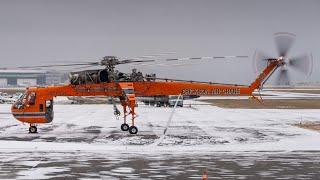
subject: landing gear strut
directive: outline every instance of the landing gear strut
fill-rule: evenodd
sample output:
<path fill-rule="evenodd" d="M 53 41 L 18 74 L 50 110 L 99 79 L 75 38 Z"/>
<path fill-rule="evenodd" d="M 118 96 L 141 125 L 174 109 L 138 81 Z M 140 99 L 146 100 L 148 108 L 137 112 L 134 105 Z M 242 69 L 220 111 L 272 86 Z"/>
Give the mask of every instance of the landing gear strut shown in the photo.
<path fill-rule="evenodd" d="M 136 119 L 135 106 L 136 104 L 134 91 L 132 87 L 133 87 L 132 83 L 127 83 L 125 84 L 120 84 L 120 86 L 122 89 L 123 94 L 120 97 L 120 101 L 123 108 L 124 120 L 123 124 L 121 126 L 121 130 L 124 131 L 129 131 L 130 134 L 136 134 L 138 133 L 138 129 L 135 125 L 135 117 Z M 127 116 L 128 116 L 131 115 L 131 120 L 132 122 L 130 128 L 129 125 L 127 123 Z M 125 86 L 126 84 L 126 88 L 121 86 Z"/>
<path fill-rule="evenodd" d="M 34 125 L 30 125 L 29 129 L 29 133 L 33 133 L 31 134 L 37 133 L 37 127 Z"/>
<path fill-rule="evenodd" d="M 129 131 L 130 134 L 137 134 L 138 130 L 138 129 L 135 125 L 135 119 L 136 115 L 134 111 L 135 103 L 135 102 L 134 98 L 130 100 L 129 98 L 126 100 L 121 100 L 121 105 L 123 106 L 124 116 L 124 122 L 121 126 L 121 130 L 124 131 Z M 132 126 L 128 127 L 130 126 L 127 124 L 127 119 L 126 119 L 128 115 L 130 115 L 131 113 Z M 127 107 L 129 110 L 129 112 L 127 112 Z"/>
<path fill-rule="evenodd" d="M 134 84 L 129 82 L 127 83 L 119 83 L 119 85 L 122 91 L 122 95 L 119 97 L 120 99 L 121 104 L 123 108 L 124 120 L 123 124 L 121 125 L 121 129 L 124 131 L 129 131 L 130 134 L 136 134 L 138 133 L 138 129 L 135 125 L 135 120 L 136 116 L 135 109 L 136 104 L 134 90 L 133 85 Z M 129 125 L 127 123 L 127 119 L 126 119 L 130 114 L 131 116 L 131 120 L 132 122 L 130 128 Z"/>

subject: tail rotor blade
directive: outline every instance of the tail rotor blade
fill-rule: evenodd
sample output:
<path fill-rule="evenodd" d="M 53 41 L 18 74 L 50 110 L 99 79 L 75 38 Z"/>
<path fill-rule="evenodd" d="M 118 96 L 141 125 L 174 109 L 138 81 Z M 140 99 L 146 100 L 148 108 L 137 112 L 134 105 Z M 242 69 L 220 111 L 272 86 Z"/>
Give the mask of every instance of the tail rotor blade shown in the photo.
<path fill-rule="evenodd" d="M 310 75 L 312 71 L 312 66 L 313 62 L 312 55 L 310 54 L 302 54 L 304 55 L 297 56 L 289 59 L 289 63 L 288 63 L 290 67 L 292 67 L 297 70 L 307 75 Z"/>
<path fill-rule="evenodd" d="M 295 36 L 296 37 L 294 34 L 286 32 L 278 32 L 280 33 L 275 33 L 274 36 L 275 43 L 278 51 L 279 57 L 286 57 L 291 47 L 295 40 Z"/>
<path fill-rule="evenodd" d="M 278 76 L 276 82 L 277 85 L 290 85 L 290 79 L 289 74 L 287 69 L 280 69 L 279 75 Z"/>
<path fill-rule="evenodd" d="M 271 59 L 272 57 L 268 55 L 268 54 L 261 51 L 256 50 L 253 57 L 253 66 L 255 73 L 258 73 L 262 71 L 268 64 L 268 59 Z"/>

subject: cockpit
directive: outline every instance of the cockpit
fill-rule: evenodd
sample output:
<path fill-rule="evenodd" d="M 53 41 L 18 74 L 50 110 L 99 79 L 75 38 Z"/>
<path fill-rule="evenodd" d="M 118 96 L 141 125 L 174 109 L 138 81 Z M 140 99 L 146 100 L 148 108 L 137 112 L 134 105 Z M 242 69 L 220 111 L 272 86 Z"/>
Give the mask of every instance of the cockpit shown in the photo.
<path fill-rule="evenodd" d="M 24 93 L 19 95 L 19 96 L 16 102 L 14 103 L 13 107 L 17 109 L 22 109 L 28 106 L 33 105 L 35 104 L 36 98 L 36 93 L 34 92 L 26 92 Z"/>
<path fill-rule="evenodd" d="M 38 91 L 34 90 L 34 91 L 27 90 L 27 91 L 19 96 L 17 100 L 12 106 L 12 113 L 16 119 L 17 119 L 23 122 L 29 122 L 29 123 L 34 120 L 37 122 L 51 122 L 53 119 L 53 101 L 52 97 L 47 97 L 42 95 L 40 99 L 36 97 L 40 95 Z"/>

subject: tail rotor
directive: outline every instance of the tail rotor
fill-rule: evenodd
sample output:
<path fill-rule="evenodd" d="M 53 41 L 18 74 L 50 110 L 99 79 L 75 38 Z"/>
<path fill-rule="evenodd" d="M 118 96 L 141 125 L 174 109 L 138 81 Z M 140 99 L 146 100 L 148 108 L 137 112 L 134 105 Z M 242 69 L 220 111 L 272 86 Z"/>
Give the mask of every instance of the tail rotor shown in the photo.
<path fill-rule="evenodd" d="M 292 57 L 289 56 L 289 52 L 295 41 L 296 36 L 294 34 L 285 32 L 274 33 L 274 39 L 275 43 L 278 53 L 278 57 L 272 57 L 260 51 L 256 51 L 254 57 L 254 67 L 256 72 L 258 71 L 260 72 L 267 66 L 270 61 L 279 61 L 279 66 L 277 70 L 276 84 L 279 85 L 287 85 L 285 86 L 291 85 L 291 81 L 290 74 L 292 70 L 297 71 L 307 76 L 311 75 L 313 63 L 313 59 L 312 54 L 305 53 L 301 55 Z"/>

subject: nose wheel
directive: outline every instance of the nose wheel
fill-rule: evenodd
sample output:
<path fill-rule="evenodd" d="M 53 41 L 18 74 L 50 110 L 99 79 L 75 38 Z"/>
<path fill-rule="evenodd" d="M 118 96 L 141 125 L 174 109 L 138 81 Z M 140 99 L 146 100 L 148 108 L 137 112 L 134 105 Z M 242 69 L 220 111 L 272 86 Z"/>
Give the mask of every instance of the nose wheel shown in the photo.
<path fill-rule="evenodd" d="M 37 127 L 32 125 L 29 127 L 29 133 L 33 133 L 31 134 L 37 133 Z"/>

